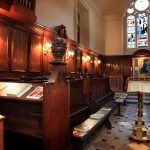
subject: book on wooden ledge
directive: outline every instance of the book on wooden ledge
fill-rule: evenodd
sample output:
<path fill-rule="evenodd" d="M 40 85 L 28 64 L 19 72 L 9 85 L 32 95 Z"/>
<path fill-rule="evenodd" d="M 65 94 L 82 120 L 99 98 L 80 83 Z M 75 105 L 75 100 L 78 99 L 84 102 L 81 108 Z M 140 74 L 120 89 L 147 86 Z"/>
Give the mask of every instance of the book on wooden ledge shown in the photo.
<path fill-rule="evenodd" d="M 42 86 L 38 86 L 35 90 L 30 93 L 26 98 L 38 99 L 42 97 L 43 95 L 43 87 Z"/>
<path fill-rule="evenodd" d="M 0 91 L 4 89 L 8 86 L 6 82 L 0 82 Z"/>
<path fill-rule="evenodd" d="M 87 132 L 92 128 L 95 126 L 96 123 L 97 125 L 98 121 L 97 119 L 93 119 L 89 118 L 85 120 L 85 121 L 78 125 L 74 127 L 74 130 L 77 131 Z"/>
<path fill-rule="evenodd" d="M 104 115 L 105 114 L 100 114 L 94 113 L 96 114 L 91 114 L 90 117 L 92 119 L 98 119 L 98 120 L 102 118 Z"/>
<path fill-rule="evenodd" d="M 86 133 L 86 132 L 74 130 L 73 133 L 73 135 L 77 137 L 81 137 L 85 135 Z"/>
<path fill-rule="evenodd" d="M 6 94 L 7 96 L 20 97 L 24 94 L 29 90 L 32 88 L 32 84 L 30 83 L 7 83 L 8 87 L 7 85 L 7 90 Z"/>

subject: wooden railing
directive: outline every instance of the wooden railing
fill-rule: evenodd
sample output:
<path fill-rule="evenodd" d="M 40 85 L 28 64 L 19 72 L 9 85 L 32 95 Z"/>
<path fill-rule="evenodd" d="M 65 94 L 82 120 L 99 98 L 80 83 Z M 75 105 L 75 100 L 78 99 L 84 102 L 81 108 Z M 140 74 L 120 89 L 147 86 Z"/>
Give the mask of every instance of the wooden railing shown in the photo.
<path fill-rule="evenodd" d="M 14 1 L 25 7 L 32 10 L 35 10 L 35 0 L 16 0 Z"/>

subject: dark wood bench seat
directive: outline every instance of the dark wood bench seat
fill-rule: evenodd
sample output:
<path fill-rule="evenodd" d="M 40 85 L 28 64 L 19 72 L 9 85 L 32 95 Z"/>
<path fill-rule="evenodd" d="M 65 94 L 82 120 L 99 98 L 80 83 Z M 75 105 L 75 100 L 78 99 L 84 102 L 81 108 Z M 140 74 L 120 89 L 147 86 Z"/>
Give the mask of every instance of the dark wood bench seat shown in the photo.
<path fill-rule="evenodd" d="M 80 124 L 74 127 L 72 142 L 73 144 L 73 150 L 82 150 L 89 142 L 96 133 L 97 133 L 105 124 L 108 129 L 111 129 L 111 124 L 109 120 L 110 115 L 112 114 L 116 107 L 115 101 L 112 99 L 111 99 L 102 107 L 95 113 L 91 115 L 90 116 L 89 118 L 84 121 Z M 98 118 L 96 117 L 99 116 Z M 95 117 L 97 118 L 94 118 Z"/>
<path fill-rule="evenodd" d="M 104 105 L 110 101 L 112 98 L 113 100 L 114 92 L 110 91 L 111 92 L 106 92 L 102 94 L 96 96 L 90 95 L 89 101 L 91 108 L 92 112 L 94 113 L 98 110 Z"/>
<path fill-rule="evenodd" d="M 80 106 L 76 107 L 76 110 L 75 107 L 72 111 L 71 109 L 70 118 L 70 127 L 72 128 L 76 125 L 81 123 L 81 122 L 87 118 L 88 118 L 91 113 L 91 110 L 89 106 L 82 105 L 84 106 Z"/>
<path fill-rule="evenodd" d="M 117 113 L 114 115 L 118 116 L 122 116 L 121 111 L 121 104 L 124 104 L 126 107 L 126 99 L 128 94 L 122 94 L 118 97 L 117 97 L 115 101 L 118 107 L 117 106 L 118 110 Z"/>

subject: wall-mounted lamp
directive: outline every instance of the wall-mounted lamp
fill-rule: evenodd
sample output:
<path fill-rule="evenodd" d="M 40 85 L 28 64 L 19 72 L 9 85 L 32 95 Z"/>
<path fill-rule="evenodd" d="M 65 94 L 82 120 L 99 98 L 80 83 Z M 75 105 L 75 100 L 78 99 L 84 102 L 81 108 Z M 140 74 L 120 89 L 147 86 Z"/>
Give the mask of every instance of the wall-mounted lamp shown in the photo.
<path fill-rule="evenodd" d="M 69 59 L 70 58 L 73 58 L 74 54 L 75 55 L 74 51 L 70 51 L 69 49 L 68 54 Z"/>
<path fill-rule="evenodd" d="M 94 60 L 95 65 L 96 63 L 99 64 L 101 63 L 101 60 Z"/>
<path fill-rule="evenodd" d="M 83 61 L 86 61 L 87 62 L 91 60 L 91 57 L 87 55 L 88 56 L 84 56 L 82 57 Z"/>
<path fill-rule="evenodd" d="M 86 57 L 86 61 L 90 61 L 91 59 L 91 57 L 87 55 Z"/>
<path fill-rule="evenodd" d="M 98 64 L 102 63 L 101 62 L 101 60 L 98 60 Z"/>
<path fill-rule="evenodd" d="M 48 51 L 52 52 L 51 51 L 52 44 L 48 42 L 45 44 L 44 51 L 43 49 L 45 56 L 48 52 Z"/>

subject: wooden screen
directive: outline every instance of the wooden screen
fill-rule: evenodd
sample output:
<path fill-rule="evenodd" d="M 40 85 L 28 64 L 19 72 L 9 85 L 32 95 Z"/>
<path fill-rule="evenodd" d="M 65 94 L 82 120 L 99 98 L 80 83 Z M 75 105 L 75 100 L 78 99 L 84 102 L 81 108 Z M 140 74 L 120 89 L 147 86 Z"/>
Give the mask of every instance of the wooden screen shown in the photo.
<path fill-rule="evenodd" d="M 8 71 L 8 26 L 6 25 L 0 25 L 0 71 Z M 5 58 L 5 61 L 2 59 Z"/>
<path fill-rule="evenodd" d="M 29 68 L 30 72 L 38 72 L 42 71 L 42 37 L 36 35 L 32 35 L 31 38 L 31 44 L 30 55 L 29 64 Z"/>
<path fill-rule="evenodd" d="M 24 31 L 14 28 L 12 28 L 12 34 L 11 49 L 11 71 L 20 71 L 25 72 L 27 67 L 26 65 L 27 53 L 28 38 L 28 34 Z"/>

